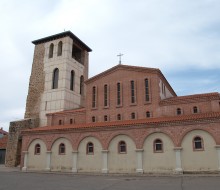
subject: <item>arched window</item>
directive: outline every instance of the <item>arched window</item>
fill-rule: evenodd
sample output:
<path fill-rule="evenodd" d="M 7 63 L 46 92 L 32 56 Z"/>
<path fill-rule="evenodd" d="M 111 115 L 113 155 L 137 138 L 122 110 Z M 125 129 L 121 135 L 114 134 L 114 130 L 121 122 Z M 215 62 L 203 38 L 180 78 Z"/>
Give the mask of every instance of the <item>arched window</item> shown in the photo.
<path fill-rule="evenodd" d="M 70 124 L 73 124 L 73 119 L 70 119 Z"/>
<path fill-rule="evenodd" d="M 51 43 L 49 49 L 49 58 L 52 58 L 53 56 L 54 45 L 55 44 Z"/>
<path fill-rule="evenodd" d="M 62 54 L 62 48 L 63 44 L 61 40 L 58 44 L 58 47 L 57 56 L 61 56 Z"/>
<path fill-rule="evenodd" d="M 95 122 L 96 120 L 95 116 L 92 117 L 92 122 Z"/>
<path fill-rule="evenodd" d="M 146 112 L 146 117 L 149 118 L 151 117 L 151 115 L 149 111 Z"/>
<path fill-rule="evenodd" d="M 177 115 L 181 115 L 182 113 L 181 108 L 177 108 Z"/>
<path fill-rule="evenodd" d="M 39 155 L 41 151 L 41 148 L 40 144 L 36 144 L 35 147 L 35 155 Z"/>
<path fill-rule="evenodd" d="M 59 146 L 59 154 L 65 154 L 65 144 L 63 143 L 62 142 Z"/>
<path fill-rule="evenodd" d="M 84 95 L 84 77 L 82 75 L 80 78 L 80 94 L 83 95 Z"/>
<path fill-rule="evenodd" d="M 59 125 L 62 125 L 62 120 L 59 120 Z"/>
<path fill-rule="evenodd" d="M 162 140 L 158 139 L 157 138 L 154 142 L 154 152 L 163 152 L 163 144 Z"/>
<path fill-rule="evenodd" d="M 117 120 L 121 120 L 121 114 L 118 114 L 117 116 Z"/>
<path fill-rule="evenodd" d="M 125 141 L 120 141 L 118 144 L 118 152 L 121 153 L 126 153 L 127 151 L 126 145 Z"/>
<path fill-rule="evenodd" d="M 73 92 L 74 88 L 74 84 L 75 80 L 74 82 L 75 74 L 74 70 L 71 71 L 70 84 L 70 90 L 72 90 Z"/>
<path fill-rule="evenodd" d="M 52 89 L 57 89 L 58 87 L 59 74 L 59 70 L 57 67 L 55 70 L 54 68 L 53 74 L 53 78 L 52 83 L 53 81 L 52 85 Z"/>
<path fill-rule="evenodd" d="M 194 150 L 204 150 L 203 139 L 201 137 L 197 136 L 193 138 L 193 146 Z"/>
<path fill-rule="evenodd" d="M 104 115 L 104 121 L 108 121 L 108 116 L 106 115 Z"/>
<path fill-rule="evenodd" d="M 87 154 L 94 154 L 94 146 L 92 142 L 91 142 L 87 143 L 87 145 L 86 150 Z"/>
<path fill-rule="evenodd" d="M 135 113 L 133 113 L 135 112 L 131 113 L 131 119 L 135 119 Z"/>
<path fill-rule="evenodd" d="M 194 106 L 193 109 L 193 113 L 198 113 L 198 107 Z"/>

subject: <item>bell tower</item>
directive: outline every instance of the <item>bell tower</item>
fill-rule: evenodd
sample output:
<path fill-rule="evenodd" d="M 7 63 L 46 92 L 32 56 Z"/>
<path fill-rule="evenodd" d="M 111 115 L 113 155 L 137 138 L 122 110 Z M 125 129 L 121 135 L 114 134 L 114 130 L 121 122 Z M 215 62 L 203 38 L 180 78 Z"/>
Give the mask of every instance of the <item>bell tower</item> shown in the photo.
<path fill-rule="evenodd" d="M 25 118 L 40 118 L 40 126 L 44 126 L 47 125 L 46 114 L 49 113 L 84 107 L 86 90 L 83 82 L 88 79 L 88 62 L 89 54 L 92 50 L 70 31 L 69 31 L 43 38 L 32 42 L 35 46 L 34 56 L 29 86 L 29 90 L 27 98 L 26 107 Z"/>

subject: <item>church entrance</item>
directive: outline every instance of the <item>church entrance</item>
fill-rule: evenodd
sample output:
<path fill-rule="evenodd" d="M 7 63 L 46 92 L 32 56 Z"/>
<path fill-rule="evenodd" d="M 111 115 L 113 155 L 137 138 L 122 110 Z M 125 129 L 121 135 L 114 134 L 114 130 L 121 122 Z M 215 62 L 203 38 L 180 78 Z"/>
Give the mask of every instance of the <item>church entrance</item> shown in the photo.
<path fill-rule="evenodd" d="M 5 156 L 6 150 L 4 149 L 0 149 L 0 164 L 5 164 Z"/>

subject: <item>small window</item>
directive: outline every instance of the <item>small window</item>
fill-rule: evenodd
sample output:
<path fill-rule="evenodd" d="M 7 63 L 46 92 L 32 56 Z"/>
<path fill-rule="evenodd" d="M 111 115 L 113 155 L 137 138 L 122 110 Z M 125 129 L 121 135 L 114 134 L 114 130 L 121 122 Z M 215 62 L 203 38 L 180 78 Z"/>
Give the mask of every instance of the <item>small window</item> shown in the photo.
<path fill-rule="evenodd" d="M 198 107 L 194 106 L 193 109 L 193 113 L 198 113 Z"/>
<path fill-rule="evenodd" d="M 126 145 L 125 141 L 120 141 L 118 144 L 118 152 L 121 153 L 126 153 L 127 151 Z"/>
<path fill-rule="evenodd" d="M 53 56 L 54 45 L 55 44 L 51 43 L 49 49 L 49 58 L 52 58 Z"/>
<path fill-rule="evenodd" d="M 95 122 L 96 120 L 95 116 L 92 117 L 92 122 Z"/>
<path fill-rule="evenodd" d="M 197 136 L 197 138 L 196 136 L 193 140 L 193 146 L 194 150 L 204 150 L 203 141 L 203 139 L 202 138 Z"/>
<path fill-rule="evenodd" d="M 61 56 L 62 54 L 62 48 L 63 44 L 61 40 L 58 44 L 58 47 L 57 56 Z"/>
<path fill-rule="evenodd" d="M 177 115 L 181 115 L 182 113 L 181 109 L 179 108 L 177 108 Z"/>
<path fill-rule="evenodd" d="M 57 68 L 55 68 L 53 72 L 53 78 L 52 83 L 53 81 L 52 85 L 52 89 L 57 89 L 58 87 L 59 73 L 59 69 Z"/>
<path fill-rule="evenodd" d="M 62 142 L 59 146 L 59 154 L 65 154 L 65 144 L 63 143 Z"/>
<path fill-rule="evenodd" d="M 35 147 L 35 155 L 39 155 L 41 151 L 41 149 L 40 144 L 36 144 Z"/>
<path fill-rule="evenodd" d="M 87 154 L 94 154 L 94 147 L 93 143 L 89 142 L 88 144 L 87 142 Z"/>
<path fill-rule="evenodd" d="M 62 120 L 59 120 L 59 125 L 62 125 Z"/>
<path fill-rule="evenodd" d="M 121 120 L 121 114 L 118 114 L 117 116 L 117 120 Z"/>
<path fill-rule="evenodd" d="M 108 121 L 108 116 L 106 115 L 104 115 L 104 121 Z"/>
<path fill-rule="evenodd" d="M 135 119 L 135 113 L 133 113 L 135 112 L 131 113 L 131 119 Z"/>
<path fill-rule="evenodd" d="M 163 152 L 163 145 L 162 140 L 158 139 L 157 138 L 154 142 L 154 152 Z"/>
<path fill-rule="evenodd" d="M 151 117 L 151 115 L 149 111 L 146 112 L 146 117 L 149 118 Z"/>
<path fill-rule="evenodd" d="M 73 119 L 70 119 L 70 124 L 73 124 Z"/>

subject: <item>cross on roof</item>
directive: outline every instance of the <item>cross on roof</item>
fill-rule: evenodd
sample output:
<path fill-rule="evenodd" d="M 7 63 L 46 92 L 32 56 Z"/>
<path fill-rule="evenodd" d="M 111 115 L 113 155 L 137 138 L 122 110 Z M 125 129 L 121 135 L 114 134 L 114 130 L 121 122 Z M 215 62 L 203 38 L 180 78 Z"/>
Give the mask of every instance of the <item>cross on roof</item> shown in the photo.
<path fill-rule="evenodd" d="M 116 55 L 119 57 L 119 64 L 121 64 L 121 57 L 124 55 L 120 53 L 118 54 L 120 55 Z"/>

